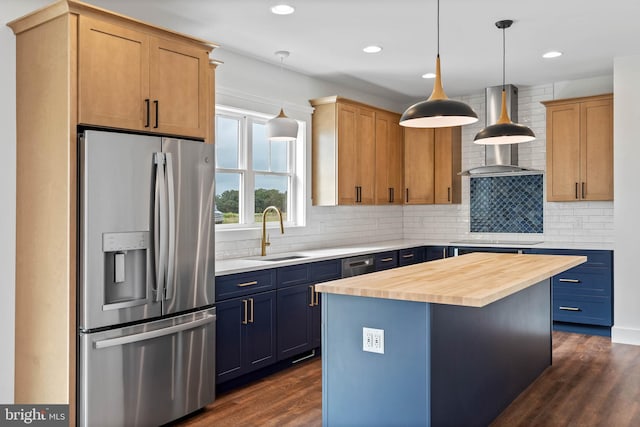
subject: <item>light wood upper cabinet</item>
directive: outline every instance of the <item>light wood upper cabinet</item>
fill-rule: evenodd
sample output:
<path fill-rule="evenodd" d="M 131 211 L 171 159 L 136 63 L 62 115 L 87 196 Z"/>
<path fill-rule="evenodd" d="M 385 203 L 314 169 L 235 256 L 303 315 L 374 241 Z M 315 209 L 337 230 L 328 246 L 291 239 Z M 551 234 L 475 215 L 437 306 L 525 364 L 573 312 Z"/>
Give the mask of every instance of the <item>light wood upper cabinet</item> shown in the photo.
<path fill-rule="evenodd" d="M 461 203 L 461 178 L 458 174 L 461 169 L 461 127 L 426 129 L 408 128 L 404 130 L 404 158 L 405 204 L 450 204 Z"/>
<path fill-rule="evenodd" d="M 207 126 L 207 93 L 209 69 L 208 53 L 205 49 L 138 30 L 129 26 L 85 16 L 79 16 L 79 55 L 78 76 L 79 98 L 79 122 L 85 124 L 194 137 L 205 138 Z"/>
<path fill-rule="evenodd" d="M 433 129 L 411 128 L 404 129 L 404 181 L 405 185 L 404 204 L 434 204 L 434 196 L 435 134 Z"/>
<path fill-rule="evenodd" d="M 547 201 L 570 201 L 613 200 L 613 95 L 608 95 L 542 102 L 547 110 Z"/>
<path fill-rule="evenodd" d="M 376 119 L 375 140 L 376 154 L 375 158 L 376 162 L 375 169 L 376 173 L 375 196 L 375 204 L 403 204 L 403 132 L 402 128 L 399 124 L 400 115 L 383 112 L 376 112 Z"/>
<path fill-rule="evenodd" d="M 312 140 L 312 200 L 314 205 L 335 205 L 374 204 L 375 197 L 376 157 L 376 109 L 350 100 L 334 96 L 309 101 L 315 109 L 313 117 Z"/>
<path fill-rule="evenodd" d="M 435 160 L 434 177 L 434 204 L 457 204 L 461 203 L 461 176 L 457 174 L 461 171 L 461 127 L 456 127 L 452 128 L 435 128 L 435 139 L 434 156 Z"/>

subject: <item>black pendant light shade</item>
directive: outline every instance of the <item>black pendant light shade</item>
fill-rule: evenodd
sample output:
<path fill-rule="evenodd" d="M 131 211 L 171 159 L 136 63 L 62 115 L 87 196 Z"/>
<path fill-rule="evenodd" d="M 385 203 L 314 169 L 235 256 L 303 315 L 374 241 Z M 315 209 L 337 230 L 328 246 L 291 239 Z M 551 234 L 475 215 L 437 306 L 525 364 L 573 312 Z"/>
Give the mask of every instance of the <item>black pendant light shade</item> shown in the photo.
<path fill-rule="evenodd" d="M 486 127 L 475 135 L 474 142 L 478 144 L 490 145 L 511 144 L 533 141 L 536 138 L 534 132 L 526 126 L 516 123 L 510 122 L 508 123 L 498 123 Z"/>
<path fill-rule="evenodd" d="M 533 141 L 536 138 L 534 132 L 528 127 L 511 121 L 507 112 L 506 107 L 505 74 L 505 29 L 510 27 L 514 22 L 511 20 L 502 20 L 495 23 L 496 27 L 503 31 L 503 84 L 501 106 L 501 114 L 496 124 L 491 125 L 486 127 L 474 136 L 474 143 L 478 144 L 489 145 L 514 144 Z"/>
<path fill-rule="evenodd" d="M 436 75 L 433 90 L 431 95 L 427 100 L 419 102 L 409 107 L 402 115 L 399 124 L 406 127 L 423 128 L 431 128 L 459 126 L 473 123 L 477 121 L 478 117 L 471 107 L 462 102 L 449 99 L 445 93 L 442 86 L 440 66 L 439 41 L 439 0 L 437 1 L 437 25 L 438 51 L 436 59 Z"/>
<path fill-rule="evenodd" d="M 449 99 L 429 99 L 417 103 L 409 107 L 403 114 L 400 120 L 400 124 L 406 127 L 427 128 L 447 127 L 464 125 L 473 123 L 478 120 L 477 114 L 466 104 L 462 102 Z"/>

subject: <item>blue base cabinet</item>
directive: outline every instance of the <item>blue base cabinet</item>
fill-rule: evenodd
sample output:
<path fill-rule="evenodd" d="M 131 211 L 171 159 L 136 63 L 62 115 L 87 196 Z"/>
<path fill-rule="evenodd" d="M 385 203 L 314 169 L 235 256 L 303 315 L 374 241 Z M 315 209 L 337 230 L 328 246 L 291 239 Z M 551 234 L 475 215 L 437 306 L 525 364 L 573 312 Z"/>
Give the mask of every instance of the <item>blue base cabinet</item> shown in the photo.
<path fill-rule="evenodd" d="M 412 264 L 421 263 L 425 261 L 425 247 L 413 247 L 415 248 L 400 249 L 398 252 L 398 262 L 399 266 L 411 265 Z"/>
<path fill-rule="evenodd" d="M 603 335 L 610 335 L 610 328 L 613 324 L 613 251 L 593 250 L 530 249 L 527 253 L 562 255 L 580 255 L 587 256 L 587 262 L 553 277 L 552 313 L 555 329 L 576 332 L 593 333 Z"/>
<path fill-rule="evenodd" d="M 430 261 L 447 258 L 448 256 L 448 246 L 429 246 L 425 248 L 425 261 Z"/>
<path fill-rule="evenodd" d="M 223 276 L 216 278 L 216 302 L 217 313 L 216 328 L 216 383 L 218 384 L 270 365 L 276 361 L 276 270 L 263 270 L 260 271 Z"/>
<path fill-rule="evenodd" d="M 276 362 L 276 290 L 262 293 L 252 294 L 244 298 L 235 298 L 217 304 L 216 347 L 216 382 L 221 383 L 269 365 Z"/>
<path fill-rule="evenodd" d="M 320 293 L 315 291 L 314 284 L 339 278 L 341 274 L 341 268 L 340 259 L 286 267 L 277 268 L 277 356 L 278 360 L 284 360 L 319 347 L 321 343 L 321 330 Z"/>

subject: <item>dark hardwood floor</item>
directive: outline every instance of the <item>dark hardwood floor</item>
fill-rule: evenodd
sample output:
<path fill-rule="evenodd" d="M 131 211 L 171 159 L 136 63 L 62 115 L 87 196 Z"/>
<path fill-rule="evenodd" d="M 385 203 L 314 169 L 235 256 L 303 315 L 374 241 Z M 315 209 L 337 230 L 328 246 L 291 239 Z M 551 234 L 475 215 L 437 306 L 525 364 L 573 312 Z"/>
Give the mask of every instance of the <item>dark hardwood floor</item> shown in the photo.
<path fill-rule="evenodd" d="M 640 346 L 612 344 L 609 338 L 559 332 L 553 332 L 553 364 L 529 387 L 492 423 L 491 427 L 536 426 L 592 426 L 625 427 L 640 426 Z M 214 403 L 203 410 L 178 422 L 175 426 L 203 427 L 208 426 L 225 427 L 248 426 L 322 426 L 321 403 L 321 361 L 317 358 L 244 387 L 219 395 Z"/>

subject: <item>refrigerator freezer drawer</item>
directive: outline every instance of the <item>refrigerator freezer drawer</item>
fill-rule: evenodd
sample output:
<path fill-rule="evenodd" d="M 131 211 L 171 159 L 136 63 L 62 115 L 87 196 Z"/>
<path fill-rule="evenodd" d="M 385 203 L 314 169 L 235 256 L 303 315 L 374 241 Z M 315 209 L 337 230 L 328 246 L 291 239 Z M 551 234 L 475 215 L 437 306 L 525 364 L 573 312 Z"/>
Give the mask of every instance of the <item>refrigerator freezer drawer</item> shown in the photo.
<path fill-rule="evenodd" d="M 203 311 L 119 329 L 80 335 L 80 365 L 79 408 L 78 421 L 81 426 L 158 426 L 188 414 L 212 402 L 215 396 L 215 307 Z"/>

